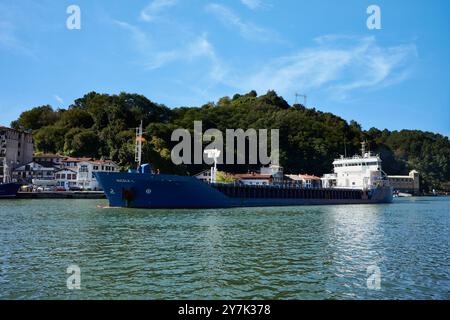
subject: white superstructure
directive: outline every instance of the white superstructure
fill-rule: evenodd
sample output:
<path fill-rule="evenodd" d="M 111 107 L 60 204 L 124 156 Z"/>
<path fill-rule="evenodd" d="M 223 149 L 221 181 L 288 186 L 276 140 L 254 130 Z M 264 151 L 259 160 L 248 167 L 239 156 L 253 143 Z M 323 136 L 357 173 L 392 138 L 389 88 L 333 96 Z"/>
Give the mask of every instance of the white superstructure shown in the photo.
<path fill-rule="evenodd" d="M 326 187 L 342 188 L 367 190 L 376 188 L 378 186 L 387 186 L 388 182 L 385 174 L 382 170 L 382 161 L 379 155 L 375 155 L 370 152 L 366 152 L 365 147 L 365 141 L 362 145 L 361 155 L 356 155 L 350 158 L 347 158 L 343 156 L 333 162 L 334 170 L 334 174 L 325 175 L 322 179 L 323 183 Z"/>

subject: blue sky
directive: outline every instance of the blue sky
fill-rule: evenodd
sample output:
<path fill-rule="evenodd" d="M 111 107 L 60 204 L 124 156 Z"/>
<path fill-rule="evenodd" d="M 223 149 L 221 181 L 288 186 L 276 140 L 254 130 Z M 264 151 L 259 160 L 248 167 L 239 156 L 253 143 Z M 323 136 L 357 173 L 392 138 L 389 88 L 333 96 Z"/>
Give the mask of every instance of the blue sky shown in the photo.
<path fill-rule="evenodd" d="M 254 90 L 261 94 L 272 88 L 293 104 L 296 92 L 308 95 L 308 106 L 334 113 L 348 120 L 355 119 L 366 129 L 374 126 L 381 129 L 419 129 L 450 135 L 450 101 L 449 96 L 450 72 L 450 1 L 441 0 L 421 1 L 309 0 L 230 0 L 204 1 L 200 0 L 82 1 L 52 1 L 0 0 L 0 124 L 7 125 L 23 111 L 35 106 L 50 104 L 54 107 L 66 107 L 87 92 L 116 93 L 123 91 L 143 94 L 152 100 L 171 107 L 198 106 L 226 95 Z M 381 9 L 382 30 L 370 30 L 366 27 L 367 7 L 376 3 Z M 70 30 L 66 28 L 67 8 L 72 3 L 81 8 L 81 30 Z"/>

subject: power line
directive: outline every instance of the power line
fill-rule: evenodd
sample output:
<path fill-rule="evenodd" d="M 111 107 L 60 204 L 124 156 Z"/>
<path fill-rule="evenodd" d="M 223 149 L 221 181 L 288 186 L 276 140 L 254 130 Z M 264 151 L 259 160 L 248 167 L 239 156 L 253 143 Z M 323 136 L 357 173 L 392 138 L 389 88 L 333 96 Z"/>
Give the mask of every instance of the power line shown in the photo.
<path fill-rule="evenodd" d="M 295 93 L 295 104 L 298 104 L 298 98 L 300 97 L 304 98 L 304 105 L 306 108 L 307 104 L 307 95 Z"/>

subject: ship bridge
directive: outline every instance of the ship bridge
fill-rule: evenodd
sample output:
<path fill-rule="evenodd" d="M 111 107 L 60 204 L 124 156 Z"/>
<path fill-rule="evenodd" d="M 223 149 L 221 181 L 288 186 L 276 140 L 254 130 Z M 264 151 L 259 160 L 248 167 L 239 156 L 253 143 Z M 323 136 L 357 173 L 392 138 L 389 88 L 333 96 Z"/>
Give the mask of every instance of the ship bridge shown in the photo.
<path fill-rule="evenodd" d="M 385 185 L 385 175 L 382 169 L 382 161 L 380 157 L 370 152 L 365 152 L 365 143 L 362 143 L 362 150 L 361 155 L 356 155 L 352 157 L 346 157 L 342 156 L 333 162 L 334 170 L 334 174 L 330 175 L 327 175 L 327 179 L 334 179 L 332 185 L 337 188 L 342 188 L 361 189 L 363 190 L 376 188 L 376 186 Z"/>

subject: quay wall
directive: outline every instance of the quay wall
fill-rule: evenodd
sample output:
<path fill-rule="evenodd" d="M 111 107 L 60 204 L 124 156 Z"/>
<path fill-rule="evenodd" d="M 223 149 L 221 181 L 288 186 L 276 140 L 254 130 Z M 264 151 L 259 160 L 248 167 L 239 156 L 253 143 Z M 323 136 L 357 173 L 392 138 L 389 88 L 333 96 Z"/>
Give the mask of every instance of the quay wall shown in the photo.
<path fill-rule="evenodd" d="M 79 191 L 54 192 L 53 192 L 18 192 L 16 198 L 21 199 L 106 199 L 104 192 L 90 191 L 79 192 Z"/>

